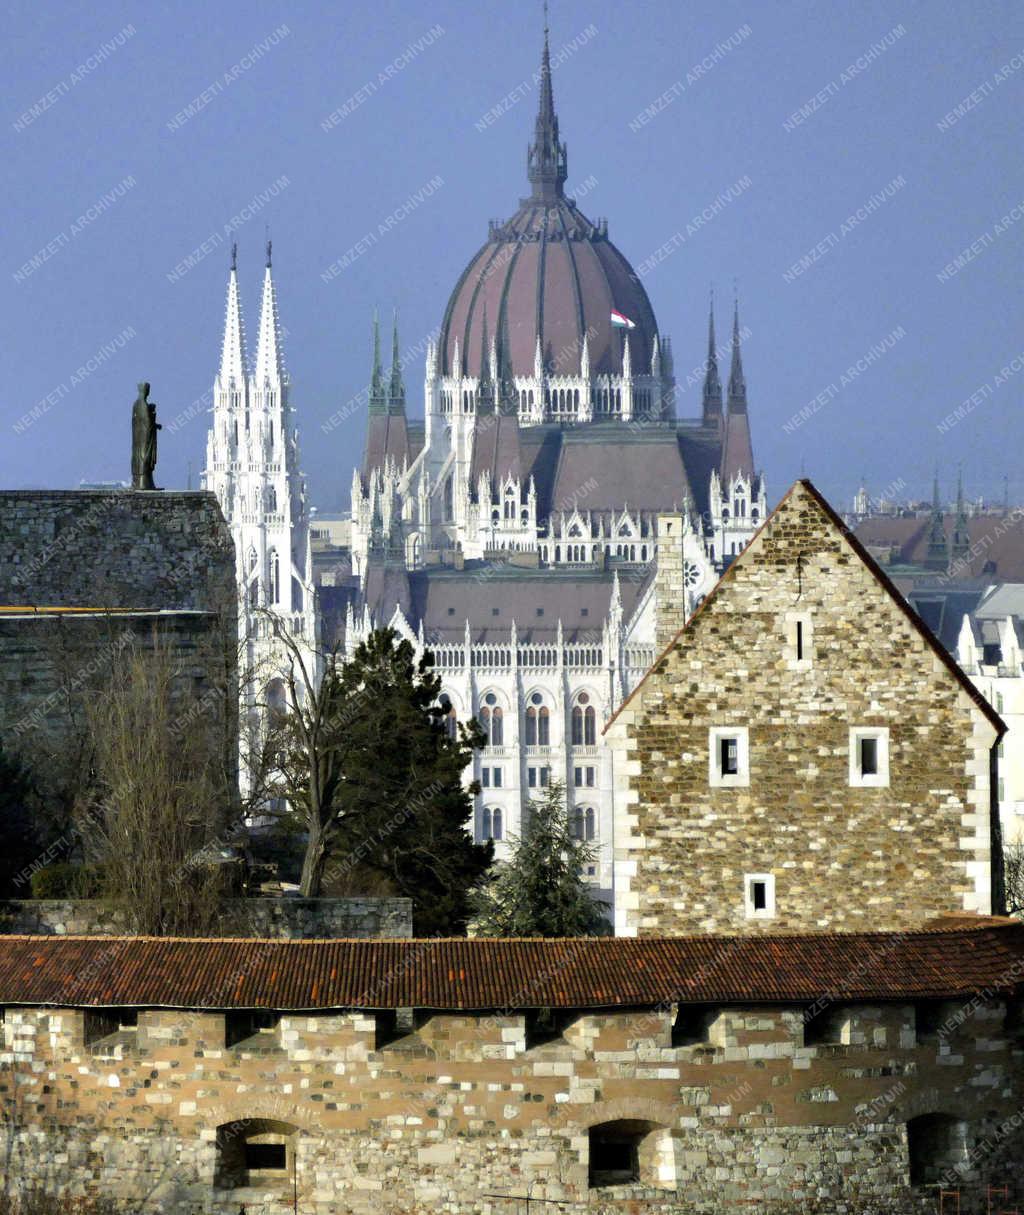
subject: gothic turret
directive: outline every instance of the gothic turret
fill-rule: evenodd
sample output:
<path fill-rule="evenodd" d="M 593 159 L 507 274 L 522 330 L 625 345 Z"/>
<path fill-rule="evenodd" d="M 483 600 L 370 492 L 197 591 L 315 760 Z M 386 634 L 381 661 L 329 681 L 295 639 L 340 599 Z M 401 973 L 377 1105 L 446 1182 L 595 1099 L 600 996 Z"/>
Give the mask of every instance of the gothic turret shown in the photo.
<path fill-rule="evenodd" d="M 549 32 L 545 13 L 544 41 L 541 68 L 540 93 L 534 140 L 528 151 L 528 174 L 535 199 L 550 202 L 562 197 L 567 174 L 567 149 L 565 144 L 560 142 L 558 119 L 554 108 L 549 47 Z"/>
<path fill-rule="evenodd" d="M 246 361 L 244 332 L 237 278 L 237 244 L 233 244 L 227 296 L 226 313 L 221 360 L 217 381 L 218 387 L 226 392 L 233 384 L 236 392 L 243 392 L 245 384 L 245 367 Z"/>
<path fill-rule="evenodd" d="M 734 308 L 734 316 L 730 375 L 728 386 L 728 412 L 725 423 L 725 437 L 722 461 L 722 479 L 725 487 L 729 487 L 737 476 L 742 475 L 748 482 L 752 482 L 754 475 L 754 465 L 747 407 L 747 393 L 742 364 L 737 302 Z"/>
<path fill-rule="evenodd" d="M 933 496 L 929 530 L 929 540 L 924 564 L 928 569 L 947 570 L 949 565 L 949 551 L 945 528 L 945 523 L 940 501 L 938 471 L 936 470 L 933 485 Z"/>
<path fill-rule="evenodd" d="M 256 385 L 275 384 L 286 379 L 281 348 L 280 329 L 276 293 L 272 275 L 271 242 L 267 243 L 257 351 L 254 378 Z"/>
<path fill-rule="evenodd" d="M 400 473 L 411 461 L 405 409 L 405 396 L 398 346 L 397 313 L 393 324 L 392 361 L 390 380 L 385 379 L 381 357 L 379 322 L 375 311 L 373 321 L 373 362 L 368 403 L 368 425 L 363 467 L 364 479 L 368 480 L 375 471 L 383 469 L 386 463 L 391 462 Z"/>
<path fill-rule="evenodd" d="M 967 514 L 964 502 L 962 468 L 958 473 L 956 513 L 951 541 L 950 555 L 953 563 L 962 562 L 968 557 L 971 545 Z"/>
<path fill-rule="evenodd" d="M 722 387 L 719 375 L 716 346 L 713 301 L 712 297 L 709 313 L 709 327 L 708 352 L 703 389 L 703 419 L 705 424 L 720 427 L 722 423 L 723 409 Z"/>

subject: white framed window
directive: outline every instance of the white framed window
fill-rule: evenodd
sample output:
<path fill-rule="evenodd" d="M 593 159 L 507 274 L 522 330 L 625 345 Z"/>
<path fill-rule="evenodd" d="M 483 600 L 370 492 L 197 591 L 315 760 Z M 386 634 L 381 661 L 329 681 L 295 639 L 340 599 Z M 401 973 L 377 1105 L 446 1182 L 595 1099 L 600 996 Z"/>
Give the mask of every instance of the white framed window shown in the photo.
<path fill-rule="evenodd" d="M 745 914 L 747 919 L 769 919 L 775 917 L 775 876 L 768 873 L 744 874 L 744 898 Z"/>
<path fill-rule="evenodd" d="M 801 670 L 810 669 L 813 664 L 813 627 L 811 614 L 807 612 L 787 612 L 784 617 L 785 629 L 785 640 L 783 656 L 790 670 Z"/>
<path fill-rule="evenodd" d="M 888 787 L 890 782 L 889 773 L 889 731 L 887 727 L 851 727 L 849 741 L 849 783 L 851 787 Z"/>
<path fill-rule="evenodd" d="M 749 787 L 748 727 L 730 726 L 726 727 L 710 727 L 709 732 L 709 784 L 713 787 Z"/>

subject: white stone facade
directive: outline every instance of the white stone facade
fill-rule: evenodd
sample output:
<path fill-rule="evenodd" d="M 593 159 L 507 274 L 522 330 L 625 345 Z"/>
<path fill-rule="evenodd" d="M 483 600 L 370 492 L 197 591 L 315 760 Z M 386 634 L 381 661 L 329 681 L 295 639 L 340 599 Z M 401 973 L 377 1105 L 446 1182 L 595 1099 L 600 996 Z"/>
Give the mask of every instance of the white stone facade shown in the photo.
<path fill-rule="evenodd" d="M 290 660 L 265 613 L 274 613 L 283 629 L 298 642 L 312 673 L 316 671 L 316 618 L 305 482 L 300 469 L 298 436 L 289 396 L 289 378 L 284 366 L 276 297 L 268 244 L 256 358 L 251 370 L 247 362 L 236 266 L 233 260 L 229 278 L 222 358 L 214 386 L 213 420 L 208 436 L 203 487 L 214 492 L 234 536 L 239 587 L 239 625 L 242 677 L 242 720 L 254 724 L 254 706 L 284 691 L 279 682 Z"/>

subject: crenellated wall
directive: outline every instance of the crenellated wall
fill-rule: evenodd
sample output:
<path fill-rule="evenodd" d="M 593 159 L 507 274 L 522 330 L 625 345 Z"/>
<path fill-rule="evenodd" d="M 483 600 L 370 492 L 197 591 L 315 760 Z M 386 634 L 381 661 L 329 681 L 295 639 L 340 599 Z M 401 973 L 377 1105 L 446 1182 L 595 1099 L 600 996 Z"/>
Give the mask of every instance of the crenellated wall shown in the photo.
<path fill-rule="evenodd" d="M 962 1185 L 964 1212 L 986 1183 L 1009 1185 L 1023 1199 L 1024 1049 L 1002 1002 L 977 1000 L 966 1006 L 897 1004 L 833 1007 L 812 1032 L 799 1006 L 693 1008 L 677 1023 L 675 1007 L 581 1013 L 554 1040 L 534 1045 L 523 1012 L 417 1015 L 414 1030 L 396 1038 L 386 1013 L 287 1013 L 260 1029 L 219 1013 L 151 1009 L 104 1023 L 94 1011 L 8 1007 L 0 1063 L 12 1176 L 38 1179 L 71 1196 L 94 1189 L 139 1211 L 283 1214 L 294 1209 L 319 1215 L 389 1211 L 507 1212 L 514 1205 L 493 1195 L 533 1193 L 594 1214 L 641 1209 L 670 1212 L 795 1211 L 895 1213 L 934 1209 L 934 1188 L 909 1186 L 911 1154 L 922 1152 L 915 1117 L 947 1113 L 962 1127 L 962 1181 L 947 1159 L 951 1184 Z M 591 1186 L 588 1170 L 608 1163 L 603 1138 L 633 1134 L 640 1176 L 635 1181 Z M 244 1170 L 249 1149 L 280 1152 L 284 1167 Z M 927 1147 L 940 1176 L 946 1147 Z"/>

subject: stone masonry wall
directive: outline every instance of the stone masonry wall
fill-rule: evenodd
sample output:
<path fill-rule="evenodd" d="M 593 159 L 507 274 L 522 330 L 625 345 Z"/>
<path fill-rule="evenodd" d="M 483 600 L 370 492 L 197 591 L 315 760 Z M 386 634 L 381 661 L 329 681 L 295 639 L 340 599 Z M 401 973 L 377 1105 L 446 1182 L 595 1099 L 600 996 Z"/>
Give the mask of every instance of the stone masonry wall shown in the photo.
<path fill-rule="evenodd" d="M 233 612 L 236 598 L 233 542 L 214 495 L 203 492 L 134 492 L 118 489 L 106 491 L 0 491 L 0 605 L 44 606 Z"/>
<path fill-rule="evenodd" d="M 307 899 L 289 898 L 248 898 L 229 901 L 219 927 L 220 935 L 272 939 L 412 938 L 412 900 L 404 898 L 333 898 Z M 124 932 L 123 919 L 116 910 L 97 900 L 32 900 L 0 902 L 0 932 L 8 934 L 117 936 Z"/>
<path fill-rule="evenodd" d="M 6 748 L 28 762 L 41 782 L 60 786 L 81 749 L 87 703 L 105 687 L 118 663 L 131 651 L 148 653 L 158 644 L 176 663 L 175 693 L 181 697 L 183 720 L 200 709 L 224 740 L 225 764 L 235 765 L 237 752 L 237 597 L 233 541 L 212 493 L 105 491 L 0 491 L 0 607 L 13 610 L 0 614 L 0 731 Z"/>
<path fill-rule="evenodd" d="M 671 935 L 707 931 L 893 930 L 918 927 L 937 914 L 991 910 L 989 752 L 997 734 L 992 725 L 861 560 L 807 487 L 799 483 L 622 709 L 608 731 L 615 751 L 616 928 L 620 934 Z M 708 769 L 711 727 L 745 727 L 749 733 L 749 781 L 744 787 L 712 787 Z M 889 781 L 885 787 L 850 787 L 850 727 L 886 727 L 889 732 Z M 776 909 L 773 919 L 747 917 L 744 877 L 750 873 L 774 876 Z M 793 626 L 798 617 L 804 621 L 805 658 L 796 658 Z"/>
<path fill-rule="evenodd" d="M 285 1014 L 276 1025 L 228 1045 L 223 1013 L 142 1010 L 136 1027 L 110 1030 L 82 1010 L 7 1008 L 0 1071 L 9 1177 L 46 1183 L 68 1197 L 93 1191 L 124 1202 L 126 1210 L 182 1215 L 290 1212 L 294 1194 L 306 1215 L 426 1210 L 500 1215 L 516 1205 L 494 1194 L 553 1198 L 592 1215 L 649 1210 L 685 1213 L 813 1211 L 832 1215 L 935 1210 L 934 1189 L 909 1185 L 908 1122 L 923 1114 L 944 1113 L 964 1122 L 963 1176 L 951 1175 L 969 1212 L 986 1184 L 1011 1185 L 1011 1206 L 1024 1197 L 1022 1045 L 1007 1027 L 1002 1003 L 979 1001 L 949 1015 L 931 1038 L 917 1028 L 912 1004 L 839 1008 L 835 1042 L 804 1046 L 804 1013 L 797 1007 L 735 1007 L 712 1010 L 697 1041 L 671 1046 L 672 1008 L 583 1012 L 555 1042 L 528 1046 L 521 1013 L 435 1014 L 404 1039 L 379 1044 L 374 1014 Z M 643 1131 L 638 1182 L 597 1188 L 588 1184 L 591 1128 L 613 1121 Z M 286 1168 L 247 1174 L 229 1170 L 230 1157 L 246 1142 L 285 1144 Z"/>

